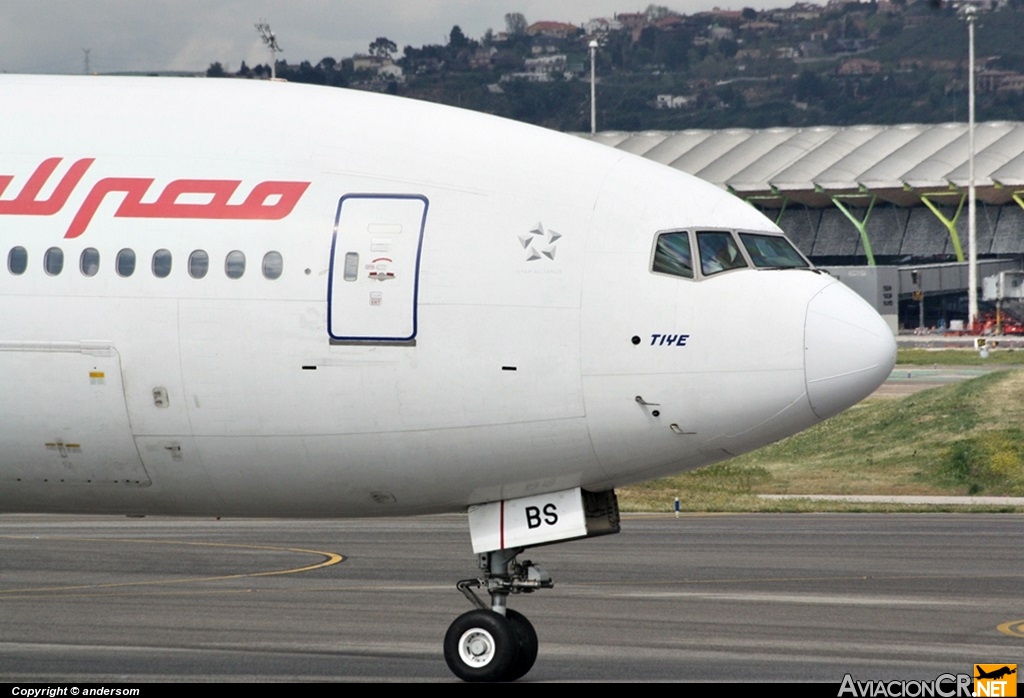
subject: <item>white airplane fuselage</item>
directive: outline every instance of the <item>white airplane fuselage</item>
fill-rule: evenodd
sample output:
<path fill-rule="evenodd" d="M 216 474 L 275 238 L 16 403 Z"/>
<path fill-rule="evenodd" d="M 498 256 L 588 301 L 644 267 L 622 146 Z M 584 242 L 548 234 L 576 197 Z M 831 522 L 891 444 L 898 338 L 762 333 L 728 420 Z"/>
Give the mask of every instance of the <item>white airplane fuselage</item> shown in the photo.
<path fill-rule="evenodd" d="M 594 491 L 696 468 L 791 435 L 859 401 L 889 375 L 896 346 L 885 324 L 864 302 L 830 276 L 808 269 L 747 266 L 688 279 L 652 271 L 655 239 L 665 231 L 733 231 L 777 235 L 781 232 L 753 208 L 704 182 L 620 151 L 533 127 L 440 106 L 350 91 L 243 81 L 2 77 L 6 121 L 0 163 L 0 368 L 0 511 L 311 517 L 384 516 L 465 510 L 470 505 L 580 487 Z"/>

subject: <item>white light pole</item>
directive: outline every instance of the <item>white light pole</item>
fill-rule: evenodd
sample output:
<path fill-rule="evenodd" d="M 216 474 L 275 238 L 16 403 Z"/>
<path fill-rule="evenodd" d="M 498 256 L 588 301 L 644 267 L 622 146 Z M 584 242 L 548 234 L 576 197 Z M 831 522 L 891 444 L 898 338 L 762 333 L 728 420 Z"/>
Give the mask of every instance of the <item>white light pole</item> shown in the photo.
<path fill-rule="evenodd" d="M 965 9 L 968 26 L 969 42 L 969 138 L 968 142 L 969 152 L 968 213 L 968 279 L 969 325 L 972 329 L 978 315 L 978 301 L 976 213 L 975 168 L 975 45 L 974 41 L 975 27 L 975 8 L 969 4 Z"/>
<path fill-rule="evenodd" d="M 271 72 L 272 70 L 271 81 L 276 80 L 276 53 L 283 51 L 279 46 L 276 38 L 270 26 L 265 20 L 262 20 L 254 26 L 260 35 L 262 40 L 271 52 Z"/>
<path fill-rule="evenodd" d="M 590 104 L 591 110 L 590 120 L 591 126 L 591 135 L 596 134 L 596 52 L 599 45 L 596 39 L 589 42 L 591 69 L 591 76 L 590 80 L 591 94 Z"/>

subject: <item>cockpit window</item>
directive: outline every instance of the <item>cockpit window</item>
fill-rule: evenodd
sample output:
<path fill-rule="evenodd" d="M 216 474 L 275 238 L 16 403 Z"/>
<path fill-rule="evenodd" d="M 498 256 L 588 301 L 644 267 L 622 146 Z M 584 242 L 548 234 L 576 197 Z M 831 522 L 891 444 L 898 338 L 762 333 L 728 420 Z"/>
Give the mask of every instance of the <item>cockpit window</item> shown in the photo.
<path fill-rule="evenodd" d="M 746 267 L 747 263 L 743 257 L 731 233 L 722 231 L 697 232 L 698 247 L 700 251 L 701 265 L 701 271 L 706 276 L 731 269 Z"/>
<path fill-rule="evenodd" d="M 784 268 L 808 268 L 809 264 L 785 237 L 774 235 L 764 235 L 748 233 L 740 233 L 740 237 L 755 267 Z"/>
<path fill-rule="evenodd" d="M 694 275 L 689 236 L 686 232 L 661 233 L 657 239 L 652 271 L 674 275 L 692 279 Z"/>

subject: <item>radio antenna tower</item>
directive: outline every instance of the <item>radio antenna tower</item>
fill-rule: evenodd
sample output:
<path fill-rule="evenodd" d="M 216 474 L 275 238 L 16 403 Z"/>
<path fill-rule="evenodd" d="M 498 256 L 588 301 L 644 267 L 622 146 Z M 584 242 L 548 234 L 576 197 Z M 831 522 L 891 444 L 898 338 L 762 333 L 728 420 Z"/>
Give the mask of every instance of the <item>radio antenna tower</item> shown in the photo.
<path fill-rule="evenodd" d="M 271 53 L 271 72 L 272 70 L 271 80 L 276 80 L 276 54 L 282 51 L 270 26 L 266 21 L 262 20 L 254 25 L 259 33 L 264 44 L 268 47 Z"/>

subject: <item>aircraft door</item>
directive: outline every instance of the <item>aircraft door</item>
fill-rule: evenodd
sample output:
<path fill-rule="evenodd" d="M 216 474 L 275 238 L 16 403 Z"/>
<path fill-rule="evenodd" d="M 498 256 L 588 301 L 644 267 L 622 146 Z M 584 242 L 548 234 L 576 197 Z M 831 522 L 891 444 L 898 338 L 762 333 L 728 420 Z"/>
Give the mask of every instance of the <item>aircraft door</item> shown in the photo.
<path fill-rule="evenodd" d="M 426 197 L 415 195 L 387 195 L 352 194 L 342 197 L 339 203 L 332 243 L 328 295 L 328 332 L 332 341 L 351 342 L 411 342 L 417 334 L 417 304 L 420 252 L 428 204 Z"/>

